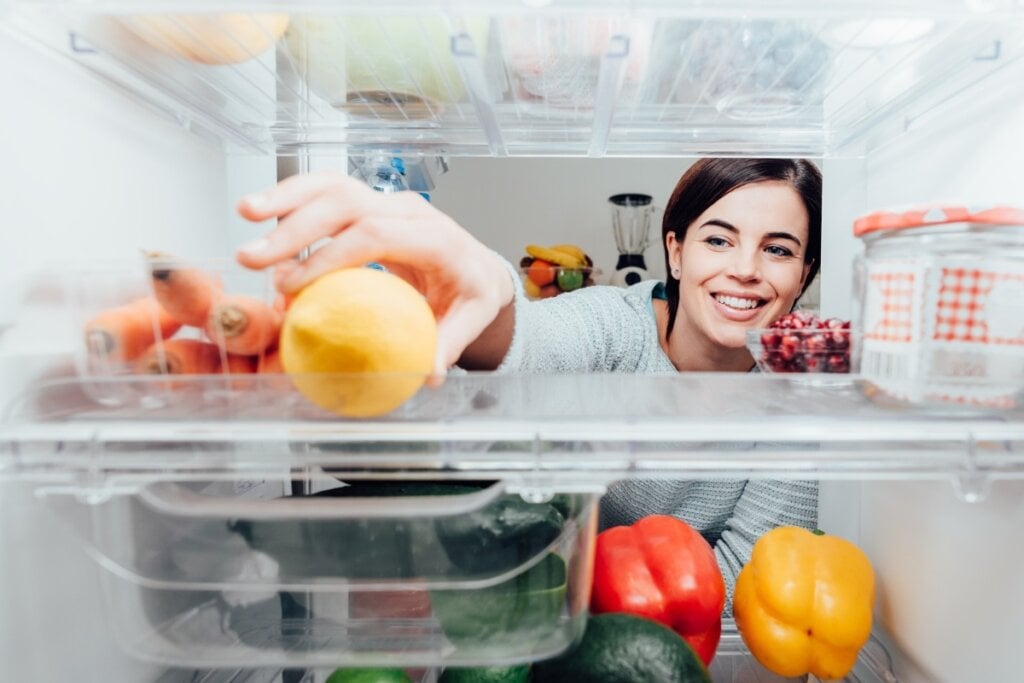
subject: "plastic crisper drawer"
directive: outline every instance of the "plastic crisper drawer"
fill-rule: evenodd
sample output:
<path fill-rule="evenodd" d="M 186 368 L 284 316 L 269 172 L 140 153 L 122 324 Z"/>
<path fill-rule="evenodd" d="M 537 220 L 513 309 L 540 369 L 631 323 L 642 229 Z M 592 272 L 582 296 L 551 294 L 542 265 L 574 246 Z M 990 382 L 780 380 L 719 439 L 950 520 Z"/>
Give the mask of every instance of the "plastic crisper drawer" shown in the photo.
<path fill-rule="evenodd" d="M 79 531 L 99 565 L 112 628 L 126 651 L 138 657 L 170 665 L 200 667 L 426 665 L 469 665 L 525 662 L 558 654 L 582 632 L 586 620 L 596 522 L 596 494 L 562 494 L 535 504 L 493 482 L 351 481 L 347 486 L 326 474 L 299 481 L 294 479 L 158 481 L 121 492 L 100 503 L 42 489 L 47 504 Z M 283 493 L 301 488 L 316 492 L 287 496 Z"/>

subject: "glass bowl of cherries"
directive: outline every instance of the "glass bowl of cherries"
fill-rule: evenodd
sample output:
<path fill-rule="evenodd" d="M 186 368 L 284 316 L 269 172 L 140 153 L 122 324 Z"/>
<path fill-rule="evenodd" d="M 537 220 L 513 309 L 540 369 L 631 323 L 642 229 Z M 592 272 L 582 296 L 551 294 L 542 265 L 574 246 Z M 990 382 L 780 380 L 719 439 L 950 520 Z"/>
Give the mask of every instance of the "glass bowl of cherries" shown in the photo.
<path fill-rule="evenodd" d="M 804 311 L 794 311 L 779 318 L 767 328 L 752 329 L 747 331 L 747 346 L 761 371 L 768 373 L 849 373 L 851 366 L 851 350 L 853 343 L 849 322 L 834 318 L 822 319 L 812 313 Z"/>

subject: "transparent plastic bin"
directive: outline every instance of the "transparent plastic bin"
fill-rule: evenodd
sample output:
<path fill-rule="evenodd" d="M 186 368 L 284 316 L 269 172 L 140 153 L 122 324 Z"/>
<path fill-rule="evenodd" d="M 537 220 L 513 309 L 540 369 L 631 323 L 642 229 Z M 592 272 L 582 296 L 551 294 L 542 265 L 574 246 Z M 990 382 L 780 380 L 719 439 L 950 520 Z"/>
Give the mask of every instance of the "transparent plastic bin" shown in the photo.
<path fill-rule="evenodd" d="M 846 374 L 851 372 L 851 361 L 857 338 L 849 329 L 797 329 L 760 328 L 747 330 L 747 346 L 761 372 L 774 373 Z"/>
<path fill-rule="evenodd" d="M 699 97 L 729 118 L 742 121 L 772 120 L 790 116 L 815 103 L 820 103 L 829 63 L 828 46 L 816 36 L 813 28 L 793 23 L 758 20 L 754 21 L 723 21 L 711 22 L 695 31 L 689 39 L 689 74 L 694 91 L 701 93 Z"/>
<path fill-rule="evenodd" d="M 77 374 L 87 381 L 82 387 L 92 398 L 113 406 L 140 401 L 164 401 L 185 385 L 177 381 L 148 384 L 147 389 L 152 395 L 131 395 L 127 386 L 103 381 L 115 377 L 174 375 L 180 380 L 186 376 L 215 375 L 225 379 L 224 388 L 231 388 L 233 379 L 281 369 L 271 361 L 277 346 L 277 327 L 270 326 L 256 337 L 246 339 L 250 317 L 238 317 L 237 301 L 263 308 L 278 327 L 283 317 L 268 273 L 248 271 L 226 259 L 191 260 L 162 255 L 140 256 L 138 260 L 127 259 L 70 265 L 56 270 L 55 279 L 63 282 L 66 318 L 69 325 Z M 196 296 L 191 287 L 180 285 L 178 278 L 199 278 L 212 287 L 205 297 Z M 155 289 L 170 291 L 173 309 L 158 303 Z M 188 348 L 172 349 L 178 343 L 188 344 Z"/>
<path fill-rule="evenodd" d="M 207 403 L 211 391 L 237 407 L 246 407 L 277 392 L 273 400 L 304 400 L 328 413 L 349 417 L 369 417 L 396 411 L 425 385 L 428 371 L 360 372 L 350 374 L 286 373 L 277 350 L 287 307 L 286 299 L 273 288 L 269 271 L 251 272 L 226 259 L 191 260 L 159 256 L 61 269 L 59 278 L 65 282 L 66 320 L 71 335 L 77 373 L 84 381 L 81 388 L 91 398 L 109 406 L 147 406 L 154 409 L 174 404 Z M 114 382 L 114 378 L 136 378 L 154 381 Z"/>
<path fill-rule="evenodd" d="M 558 494 L 548 502 L 529 503 L 497 482 L 352 481 L 347 487 L 325 473 L 312 478 L 269 477 L 247 480 L 238 475 L 218 479 L 181 477 L 121 483 L 105 501 L 87 500 L 66 488 L 40 491 L 48 505 L 79 532 L 99 564 L 111 623 L 121 645 L 134 656 L 168 665 L 218 667 L 291 666 L 460 666 L 526 662 L 559 654 L 583 631 L 590 590 L 590 562 L 596 531 L 596 494 Z"/>
<path fill-rule="evenodd" d="M 499 22 L 505 62 L 510 74 L 512 97 L 531 112 L 531 104 L 541 105 L 533 110 L 548 116 L 562 110 L 571 115 L 579 111 L 594 108 L 601 94 L 602 82 L 602 68 L 622 72 L 622 92 L 635 94 L 645 76 L 650 62 L 653 25 L 651 21 L 620 15 L 599 15 L 580 13 L 563 16 L 553 15 L 505 16 Z"/>
<path fill-rule="evenodd" d="M 379 16 L 335 13 L 295 15 L 284 40 L 293 68 L 310 90 L 335 109 L 360 118 L 408 123 L 441 118 L 452 105 L 468 101 L 469 96 L 452 43 L 452 33 L 458 30 L 447 18 L 438 14 L 404 13 Z M 490 23 L 485 17 L 467 17 L 462 28 L 471 41 L 474 57 L 486 58 Z"/>

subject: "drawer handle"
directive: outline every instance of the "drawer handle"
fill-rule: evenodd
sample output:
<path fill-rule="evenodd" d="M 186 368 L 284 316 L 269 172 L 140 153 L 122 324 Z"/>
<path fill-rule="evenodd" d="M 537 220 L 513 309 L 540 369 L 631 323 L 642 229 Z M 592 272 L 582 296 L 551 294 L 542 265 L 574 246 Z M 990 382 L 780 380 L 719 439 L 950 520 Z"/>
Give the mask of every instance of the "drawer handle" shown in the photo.
<path fill-rule="evenodd" d="M 394 497 L 286 497 L 270 499 L 260 499 L 205 496 L 186 489 L 173 482 L 160 482 L 147 485 L 139 491 L 139 499 L 153 509 L 171 516 L 233 519 L 240 518 L 260 520 L 312 519 L 418 518 L 452 516 L 476 511 L 492 503 L 504 493 L 504 482 L 497 482 L 477 492 L 460 494 Z"/>

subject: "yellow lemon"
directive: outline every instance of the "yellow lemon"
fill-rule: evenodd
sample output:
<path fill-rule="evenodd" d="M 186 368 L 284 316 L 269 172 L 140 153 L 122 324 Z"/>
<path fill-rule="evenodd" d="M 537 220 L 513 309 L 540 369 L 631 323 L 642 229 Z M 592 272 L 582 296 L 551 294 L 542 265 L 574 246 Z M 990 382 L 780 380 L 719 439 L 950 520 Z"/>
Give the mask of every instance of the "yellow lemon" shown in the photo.
<path fill-rule="evenodd" d="M 280 337 L 280 355 L 283 366 L 298 390 L 316 405 L 347 417 L 373 417 L 392 411 L 418 391 L 432 370 L 437 341 L 436 320 L 424 297 L 413 287 L 397 276 L 369 268 L 353 268 L 336 271 L 318 279 L 299 293 L 286 314 Z"/>

